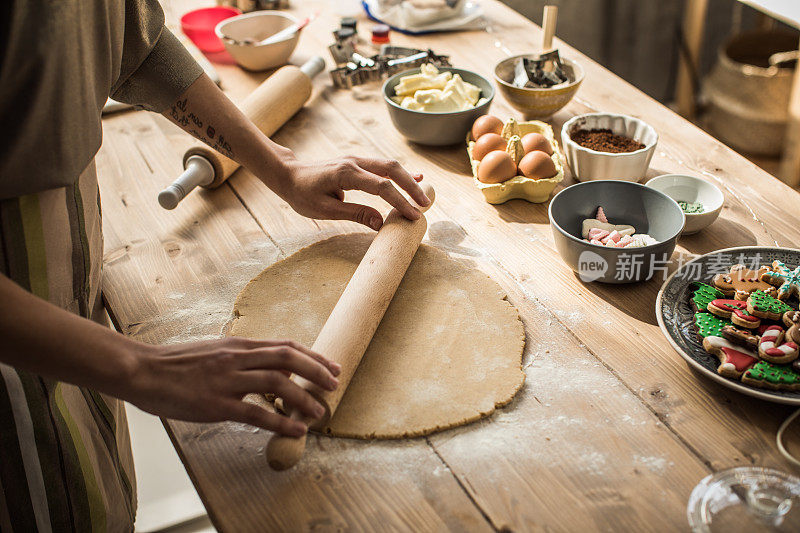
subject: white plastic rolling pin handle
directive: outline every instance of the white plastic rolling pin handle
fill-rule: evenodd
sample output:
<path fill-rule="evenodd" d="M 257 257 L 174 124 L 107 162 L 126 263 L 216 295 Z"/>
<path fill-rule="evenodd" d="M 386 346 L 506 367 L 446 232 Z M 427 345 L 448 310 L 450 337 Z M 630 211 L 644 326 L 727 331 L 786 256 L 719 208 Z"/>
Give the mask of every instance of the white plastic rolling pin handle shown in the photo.
<path fill-rule="evenodd" d="M 208 185 L 213 181 L 215 173 L 213 166 L 208 160 L 200 156 L 192 156 L 187 159 L 185 169 L 179 178 L 165 189 L 158 194 L 158 202 L 164 209 L 171 210 L 175 208 L 192 190 L 198 186 Z"/>
<path fill-rule="evenodd" d="M 312 79 L 318 74 L 322 72 L 325 68 L 326 64 L 324 59 L 320 56 L 314 56 L 308 60 L 302 65 L 300 66 L 300 70 L 307 76 Z"/>

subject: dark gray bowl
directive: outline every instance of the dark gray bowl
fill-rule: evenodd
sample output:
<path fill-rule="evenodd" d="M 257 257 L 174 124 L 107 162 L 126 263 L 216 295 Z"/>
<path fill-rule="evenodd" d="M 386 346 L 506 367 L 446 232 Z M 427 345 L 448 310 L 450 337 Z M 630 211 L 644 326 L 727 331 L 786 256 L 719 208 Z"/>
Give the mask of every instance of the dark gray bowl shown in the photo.
<path fill-rule="evenodd" d="M 660 192 L 638 183 L 608 180 L 599 180 L 579 183 L 562 190 L 551 201 L 548 212 L 556 247 L 562 258 L 585 282 L 598 281 L 609 283 L 627 283 L 651 279 L 656 272 L 666 273 L 666 264 L 673 252 L 685 222 L 685 216 L 677 202 Z M 637 248 L 613 248 L 590 244 L 580 238 L 583 219 L 594 218 L 598 206 L 602 206 L 611 223 L 632 225 L 638 233 L 647 233 L 659 242 L 653 245 Z"/>
<path fill-rule="evenodd" d="M 434 146 L 444 146 L 465 142 L 466 135 L 478 117 L 487 114 L 495 94 L 494 88 L 488 80 L 474 72 L 462 69 L 441 66 L 440 71 L 449 71 L 455 74 L 459 74 L 464 81 L 477 86 L 481 89 L 481 98 L 487 99 L 484 103 L 474 108 L 462 111 L 443 113 L 435 113 L 418 111 L 406 109 L 395 103 L 390 97 L 395 95 L 394 89 L 400 78 L 407 75 L 419 73 L 419 68 L 407 70 L 396 74 L 391 77 L 383 84 L 382 93 L 388 109 L 391 120 L 398 131 L 409 140 L 420 144 Z"/>

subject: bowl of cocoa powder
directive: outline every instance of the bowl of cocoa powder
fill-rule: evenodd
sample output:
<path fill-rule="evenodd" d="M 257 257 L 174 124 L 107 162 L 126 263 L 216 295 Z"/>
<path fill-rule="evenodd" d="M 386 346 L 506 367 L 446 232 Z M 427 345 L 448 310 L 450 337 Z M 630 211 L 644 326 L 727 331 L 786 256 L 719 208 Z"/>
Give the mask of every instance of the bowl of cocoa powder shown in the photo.
<path fill-rule="evenodd" d="M 564 150 L 569 166 L 576 179 L 580 181 L 601 180 L 641 181 L 645 176 L 654 152 L 659 137 L 652 126 L 637 118 L 624 115 L 605 113 L 593 113 L 576 116 L 565 123 L 561 133 Z"/>

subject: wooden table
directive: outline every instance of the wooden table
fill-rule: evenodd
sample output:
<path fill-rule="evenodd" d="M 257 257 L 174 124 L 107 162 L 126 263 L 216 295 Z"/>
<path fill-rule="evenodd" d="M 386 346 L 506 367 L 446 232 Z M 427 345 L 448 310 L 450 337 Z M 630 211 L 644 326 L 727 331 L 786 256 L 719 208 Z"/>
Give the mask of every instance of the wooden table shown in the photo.
<path fill-rule="evenodd" d="M 471 259 L 505 288 L 526 325 L 526 386 L 510 405 L 484 421 L 424 438 L 379 442 L 312 437 L 301 465 L 283 474 L 270 471 L 262 455 L 269 433 L 232 423 L 204 424 L 165 421 L 170 435 L 217 528 L 227 531 L 286 530 L 638 530 L 686 528 L 685 505 L 695 483 L 713 471 L 739 465 L 765 465 L 790 470 L 773 443 L 776 429 L 792 409 L 738 395 L 695 374 L 673 350 L 657 327 L 654 304 L 660 281 L 623 286 L 582 284 L 554 251 L 546 205 L 515 200 L 499 206 L 488 205 L 473 184 L 464 147 L 428 148 L 409 144 L 392 127 L 375 85 L 336 91 L 325 75 L 316 78 L 313 100 L 274 137 L 305 159 L 334 157 L 354 153 L 397 158 L 410 169 L 421 169 L 437 190 L 427 242 L 457 256 Z M 235 294 L 261 269 L 308 244 L 337 233 L 361 230 L 353 223 L 304 220 L 244 170 L 216 191 L 195 193 L 171 213 L 157 206 L 156 193 L 181 172 L 181 154 L 191 140 L 160 117 L 140 111 L 105 118 L 104 144 L 98 158 L 106 239 L 104 292 L 110 312 L 121 332 L 148 343 L 165 343 L 216 338 L 230 315 Z M 726 204 L 718 221 L 702 233 L 680 239 L 674 260 L 730 246 L 756 245 L 796 246 L 800 239 L 799 194 L 562 42 L 561 51 L 584 64 L 586 79 L 574 101 L 551 120 L 556 132 L 571 115 L 592 111 L 622 112 L 646 119 L 661 135 L 649 175 L 682 172 L 705 177 L 725 190 Z M 493 65 L 508 54 L 534 50 L 540 41 L 539 28 L 498 2 L 483 1 L 491 25 L 488 31 L 411 38 L 395 35 L 394 41 L 450 54 L 454 64 L 491 76 Z M 303 14 L 321 8 L 321 16 L 304 34 L 293 61 L 299 64 L 312 54 L 326 54 L 334 21 L 327 1 L 303 2 Z M 234 98 L 242 98 L 264 77 L 219 64 L 224 86 Z M 520 118 L 498 94 L 492 113 Z M 800 432 L 788 435 L 796 443 Z"/>

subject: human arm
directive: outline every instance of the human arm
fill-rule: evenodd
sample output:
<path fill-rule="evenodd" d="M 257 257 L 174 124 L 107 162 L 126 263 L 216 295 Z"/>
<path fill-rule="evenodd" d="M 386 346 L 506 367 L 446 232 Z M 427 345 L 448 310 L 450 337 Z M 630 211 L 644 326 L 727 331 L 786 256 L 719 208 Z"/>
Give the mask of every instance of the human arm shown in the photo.
<path fill-rule="evenodd" d="M 362 223 L 377 230 L 383 220 L 378 211 L 368 206 L 344 202 L 345 190 L 359 189 L 381 197 L 408 218 L 417 219 L 420 213 L 400 192 L 393 183 L 404 189 L 417 204 L 427 206 L 429 201 L 417 183 L 423 177 L 410 174 L 395 160 L 352 157 L 320 162 L 306 162 L 298 160 L 290 150 L 273 142 L 254 125 L 207 76 L 201 75 L 163 114 L 183 129 L 221 153 L 243 165 L 301 214 L 312 218 L 345 219 Z"/>
<path fill-rule="evenodd" d="M 177 345 L 155 346 L 135 341 L 101 325 L 63 310 L 29 293 L 5 276 L 0 275 L 0 362 L 50 378 L 86 387 L 130 402 L 148 412 L 169 418 L 201 422 L 232 420 L 295 436 L 303 434 L 307 429 L 303 424 L 243 401 L 247 393 L 273 393 L 311 417 L 319 417 L 325 410 L 312 396 L 289 379 L 289 373 L 296 373 L 328 390 L 335 388 L 340 367 L 293 341 L 258 341 L 236 338 Z"/>

